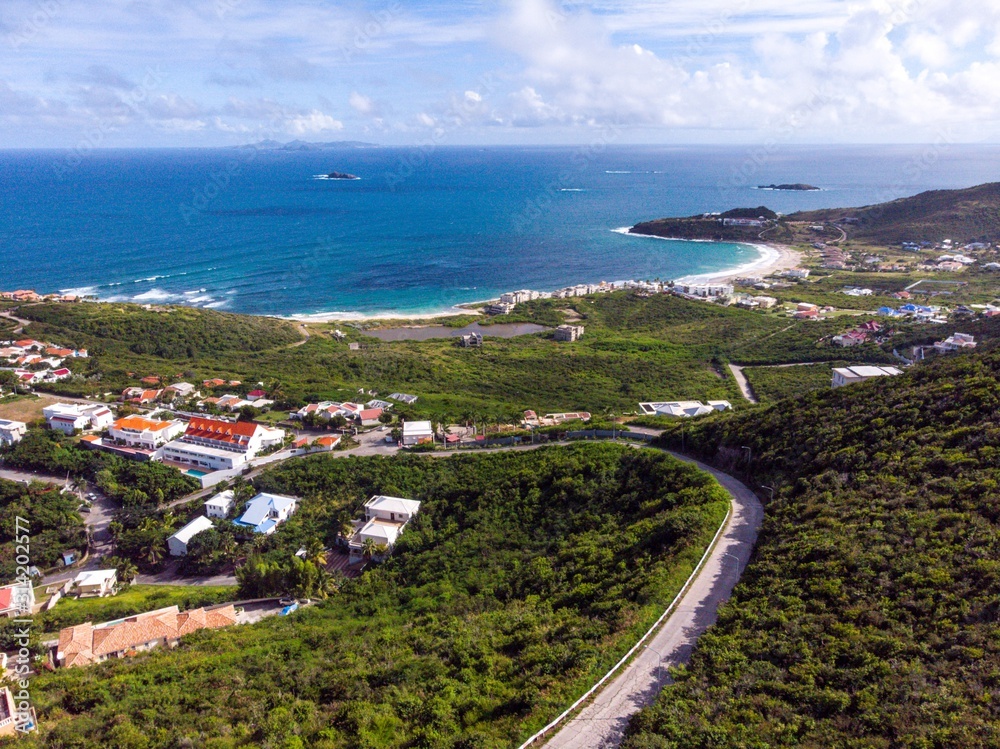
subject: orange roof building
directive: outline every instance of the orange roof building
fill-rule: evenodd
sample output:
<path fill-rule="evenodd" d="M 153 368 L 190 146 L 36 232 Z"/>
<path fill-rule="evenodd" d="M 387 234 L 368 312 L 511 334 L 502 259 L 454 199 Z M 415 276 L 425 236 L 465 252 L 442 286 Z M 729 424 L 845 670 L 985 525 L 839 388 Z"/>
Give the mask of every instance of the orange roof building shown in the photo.
<path fill-rule="evenodd" d="M 123 443 L 133 448 L 154 451 L 168 442 L 178 437 L 185 432 L 186 426 L 182 421 L 161 421 L 148 419 L 140 416 L 130 416 L 117 420 L 109 429 L 109 435 L 113 441 Z"/>
<path fill-rule="evenodd" d="M 66 628 L 60 631 L 55 664 L 62 667 L 83 666 L 102 662 L 111 658 L 123 658 L 162 646 L 175 647 L 184 635 L 204 629 L 218 629 L 238 624 L 236 611 L 232 604 L 214 609 L 198 609 L 182 612 L 175 606 L 127 618 L 118 622 L 95 625 L 88 623 Z"/>

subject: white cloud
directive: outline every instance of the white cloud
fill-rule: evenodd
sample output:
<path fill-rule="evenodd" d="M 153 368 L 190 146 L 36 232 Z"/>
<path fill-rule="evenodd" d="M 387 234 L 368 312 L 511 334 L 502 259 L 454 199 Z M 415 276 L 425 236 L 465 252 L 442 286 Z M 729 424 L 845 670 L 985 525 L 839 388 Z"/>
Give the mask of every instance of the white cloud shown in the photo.
<path fill-rule="evenodd" d="M 349 103 L 352 108 L 359 113 L 367 116 L 373 114 L 376 108 L 373 100 L 355 91 L 350 94 Z"/>
<path fill-rule="evenodd" d="M 286 122 L 286 129 L 291 133 L 298 136 L 319 134 L 327 132 L 343 130 L 344 126 L 342 122 L 318 110 L 313 110 L 307 114 L 295 116 Z"/>

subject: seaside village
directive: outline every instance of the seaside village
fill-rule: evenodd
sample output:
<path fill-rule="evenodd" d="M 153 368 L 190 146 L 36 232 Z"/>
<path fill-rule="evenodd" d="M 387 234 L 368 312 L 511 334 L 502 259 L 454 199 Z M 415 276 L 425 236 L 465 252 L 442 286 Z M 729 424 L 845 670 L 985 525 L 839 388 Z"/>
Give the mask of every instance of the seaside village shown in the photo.
<path fill-rule="evenodd" d="M 167 574 L 175 574 L 203 533 L 225 525 L 248 538 L 275 536 L 303 504 L 303 498 L 260 492 L 245 497 L 238 486 L 262 467 L 306 455 L 361 449 L 360 454 L 390 454 L 400 450 L 493 447 L 546 439 L 552 433 L 557 439 L 608 435 L 589 426 L 590 412 L 546 413 L 526 410 L 520 423 L 480 428 L 401 418 L 394 412 L 417 405 L 419 396 L 398 391 L 385 396 L 362 390 L 358 402 L 315 401 L 291 413 L 274 414 L 275 403 L 261 383 L 253 385 L 226 379 L 168 383 L 152 376 L 139 378 L 135 386 L 100 400 L 52 401 L 43 408 L 44 425 L 0 419 L 0 449 L 18 444 L 32 428 L 58 432 L 87 449 L 106 452 L 127 460 L 171 466 L 197 482 L 204 508 L 166 538 Z M 185 611 L 174 605 L 102 623 L 88 622 L 63 628 L 46 646 L 45 664 L 51 668 L 80 667 L 176 644 L 189 632 L 235 626 L 269 616 L 287 616 L 311 601 L 307 598 L 281 598 L 209 605 Z M 810 270 L 791 267 L 767 277 L 738 278 L 732 283 L 669 283 L 632 281 L 568 287 L 552 293 L 524 290 L 506 293 L 485 309 L 489 315 L 512 315 L 518 305 L 539 299 L 577 297 L 627 289 L 638 295 L 669 294 L 808 321 L 837 318 L 844 310 L 807 303 L 781 303 L 770 291 L 780 292 L 808 282 Z M 21 579 L 0 588 L 0 614 L 13 618 L 52 609 L 61 599 L 113 597 L 129 586 L 116 569 L 89 562 L 87 549 L 67 549 L 57 569 L 33 571 L 36 579 Z M 340 546 L 323 552 L 327 569 L 349 577 L 389 555 L 422 506 L 417 498 L 374 496 L 338 535 Z M 74 377 L 88 363 L 89 352 L 47 341 L 23 338 L 0 342 L 0 369 L 13 373 L 13 384 L 0 392 L 0 398 L 18 397 Z M 1000 309 L 985 304 L 976 309 L 915 303 L 918 293 L 936 298 L 918 283 L 892 295 L 900 304 L 865 315 L 868 321 L 849 327 L 822 342 L 847 349 L 870 343 L 886 344 L 898 324 L 943 323 L 1000 314 Z M 876 377 L 894 376 L 920 361 L 976 348 L 974 336 L 958 331 L 941 341 L 895 352 L 899 366 L 858 366 L 833 368 L 831 387 L 839 388 Z M 634 414 L 647 417 L 696 418 L 732 409 L 730 401 L 654 401 L 639 403 Z M 0 688 L 0 736 L 14 731 L 14 725 L 34 727 L 36 716 L 17 713 L 11 690 Z M 69 303 L 86 300 L 21 291 L 0 293 L 1 298 L 24 303 L 48 300 Z M 552 332 L 554 341 L 575 344 L 587 335 L 583 325 L 562 325 Z M 944 271 L 977 262 L 963 252 L 942 255 L 935 269 Z M 825 264 L 844 263 L 840 250 L 817 242 Z M 875 294 L 873 289 L 849 286 L 840 290 L 846 301 Z M 462 347 L 483 347 L 483 335 L 474 332 L 457 340 Z M 648 440 L 648 435 L 623 429 L 611 432 Z M 88 509 L 97 495 L 93 491 L 83 503 Z M 0 655 L 0 668 L 14 666 Z"/>

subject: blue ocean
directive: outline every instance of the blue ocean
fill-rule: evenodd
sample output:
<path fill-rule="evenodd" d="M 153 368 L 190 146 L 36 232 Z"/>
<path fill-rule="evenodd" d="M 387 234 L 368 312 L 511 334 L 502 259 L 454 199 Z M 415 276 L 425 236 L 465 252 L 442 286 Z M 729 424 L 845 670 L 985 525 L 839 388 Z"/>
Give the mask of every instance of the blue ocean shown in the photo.
<path fill-rule="evenodd" d="M 965 187 L 997 179 L 1000 148 L 985 146 L 830 147 L 593 147 L 573 148 L 378 148 L 293 152 L 252 149 L 0 152 L 0 287 L 85 293 L 109 300 L 186 304 L 230 311 L 284 316 L 329 313 L 360 315 L 431 313 L 519 288 L 551 290 L 572 284 L 631 279 L 672 279 L 750 264 L 760 253 L 751 246 L 645 239 L 614 232 L 643 220 L 763 205 L 778 211 L 871 204 L 931 189 Z M 760 185 L 800 181 L 821 187 L 822 192 L 774 192 L 755 189 Z M 316 176 L 336 171 L 358 175 L 358 181 L 319 180 Z"/>

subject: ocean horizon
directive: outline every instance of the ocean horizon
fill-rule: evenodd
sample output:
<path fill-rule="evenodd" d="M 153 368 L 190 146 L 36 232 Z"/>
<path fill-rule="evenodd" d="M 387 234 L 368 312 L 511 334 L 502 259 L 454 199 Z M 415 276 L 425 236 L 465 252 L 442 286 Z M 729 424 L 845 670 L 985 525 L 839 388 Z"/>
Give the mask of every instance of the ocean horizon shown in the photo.
<path fill-rule="evenodd" d="M 992 180 L 997 146 L 790 147 L 617 147 L 375 148 L 296 152 L 244 149 L 61 151 L 0 151 L 0 287 L 92 295 L 106 301 L 188 305 L 237 312 L 280 316 L 335 315 L 359 317 L 434 314 L 521 288 L 549 291 L 575 284 L 634 279 L 672 280 L 750 267 L 761 258 L 753 245 L 659 240 L 625 235 L 620 229 L 647 220 L 764 205 L 776 211 L 869 205 L 931 189 L 965 187 Z M 755 189 L 773 183 L 810 183 L 820 192 L 776 192 Z M 316 176 L 336 171 L 358 175 L 359 181 L 322 180 Z"/>

